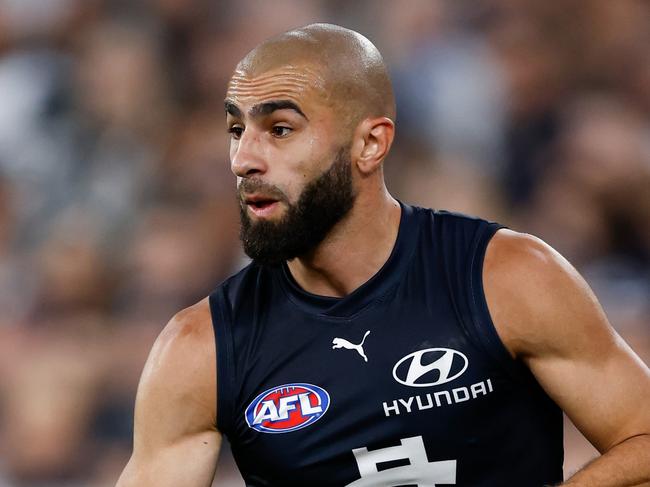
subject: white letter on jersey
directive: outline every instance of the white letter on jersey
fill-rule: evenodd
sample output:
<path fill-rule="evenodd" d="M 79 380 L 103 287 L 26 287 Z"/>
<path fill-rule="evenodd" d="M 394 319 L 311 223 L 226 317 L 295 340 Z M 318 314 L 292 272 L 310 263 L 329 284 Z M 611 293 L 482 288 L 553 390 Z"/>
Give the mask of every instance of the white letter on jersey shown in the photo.
<path fill-rule="evenodd" d="M 279 419 L 278 412 L 274 402 L 272 401 L 263 401 L 259 411 L 255 416 L 253 424 L 257 425 L 262 423 L 263 421 L 268 420 L 275 421 Z"/>
<path fill-rule="evenodd" d="M 353 453 L 357 462 L 361 478 L 347 485 L 346 487 L 395 487 L 405 485 L 417 485 L 421 487 L 434 487 L 438 484 L 451 485 L 456 485 L 456 460 L 428 462 L 422 436 L 402 439 L 399 446 L 391 447 L 370 451 L 366 448 L 353 449 Z M 401 466 L 379 471 L 378 464 L 405 459 L 409 461 L 411 465 Z"/>
<path fill-rule="evenodd" d="M 301 413 L 306 416 L 322 412 L 322 407 L 318 406 L 312 407 L 310 401 L 309 397 L 310 393 L 303 393 L 299 395 L 300 401 Z"/>
<path fill-rule="evenodd" d="M 279 406 L 278 415 L 280 419 L 285 420 L 289 418 L 289 411 L 296 409 L 296 405 L 292 403 L 298 402 L 299 397 L 294 395 L 294 396 L 281 397 L 279 400 Z"/>

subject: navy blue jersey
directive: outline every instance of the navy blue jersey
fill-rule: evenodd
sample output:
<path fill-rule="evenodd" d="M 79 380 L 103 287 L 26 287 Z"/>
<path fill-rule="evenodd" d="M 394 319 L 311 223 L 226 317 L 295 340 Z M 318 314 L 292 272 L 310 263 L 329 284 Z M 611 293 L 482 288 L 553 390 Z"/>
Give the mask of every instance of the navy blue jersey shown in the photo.
<path fill-rule="evenodd" d="M 403 205 L 397 241 L 388 260 L 375 276 L 343 299 L 308 294 L 298 286 L 285 265 L 274 267 L 252 264 L 222 284 L 209 298 L 217 343 L 218 379 L 218 428 L 230 440 L 234 456 L 247 486 L 473 486 L 542 486 L 563 481 L 562 411 L 549 399 L 527 369 L 511 357 L 497 335 L 489 315 L 482 286 L 483 257 L 489 240 L 501 226 L 463 215 Z"/>

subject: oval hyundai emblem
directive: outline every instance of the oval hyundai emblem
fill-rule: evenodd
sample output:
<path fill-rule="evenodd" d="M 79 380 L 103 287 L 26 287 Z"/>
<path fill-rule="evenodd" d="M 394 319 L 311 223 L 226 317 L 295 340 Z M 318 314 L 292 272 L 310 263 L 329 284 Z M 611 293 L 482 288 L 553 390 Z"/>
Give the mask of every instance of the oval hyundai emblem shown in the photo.
<path fill-rule="evenodd" d="M 313 384 L 301 383 L 292 383 L 272 388 L 258 395 L 246 409 L 245 418 L 249 427 L 258 431 L 268 433 L 284 433 L 294 431 L 313 424 L 321 418 L 329 408 L 330 398 L 326 390 Z"/>
<path fill-rule="evenodd" d="M 397 382 L 407 386 L 416 387 L 428 387 L 443 384 L 452 381 L 462 375 L 468 366 L 468 358 L 462 353 L 453 349 L 443 348 L 430 348 L 414 352 L 400 359 L 393 368 L 393 376 Z"/>

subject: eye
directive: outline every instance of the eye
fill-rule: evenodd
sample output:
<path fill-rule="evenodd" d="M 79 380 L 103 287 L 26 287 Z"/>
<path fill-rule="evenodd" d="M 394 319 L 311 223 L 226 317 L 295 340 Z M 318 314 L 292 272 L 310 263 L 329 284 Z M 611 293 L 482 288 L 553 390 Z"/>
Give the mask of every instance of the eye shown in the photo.
<path fill-rule="evenodd" d="M 237 126 L 232 126 L 228 128 L 228 133 L 230 133 L 233 139 L 238 140 L 240 139 L 242 134 L 244 130 L 243 127 Z"/>
<path fill-rule="evenodd" d="M 271 129 L 272 134 L 276 137 L 281 138 L 285 137 L 291 133 L 292 129 L 289 127 L 277 125 Z"/>

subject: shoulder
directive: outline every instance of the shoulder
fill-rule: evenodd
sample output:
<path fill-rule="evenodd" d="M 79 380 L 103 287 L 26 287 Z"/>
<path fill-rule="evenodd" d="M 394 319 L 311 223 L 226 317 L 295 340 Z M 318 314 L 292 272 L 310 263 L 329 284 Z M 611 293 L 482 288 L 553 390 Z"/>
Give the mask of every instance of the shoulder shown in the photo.
<path fill-rule="evenodd" d="M 219 444 L 217 427 L 215 343 L 212 330 L 208 298 L 177 313 L 162 330 L 153 346 L 144 368 L 138 388 L 135 405 L 133 454 L 124 477 L 124 485 L 154 485 L 153 480 L 174 471 L 178 466 L 171 468 L 164 464 L 169 458 L 193 455 L 192 461 L 198 467 L 210 464 L 210 460 L 204 458 L 207 453 L 212 459 Z M 199 469 L 191 475 L 198 475 Z"/>
<path fill-rule="evenodd" d="M 546 298 L 552 298 L 556 294 L 583 282 L 578 273 L 570 263 L 549 245 L 542 240 L 532 235 L 517 232 L 504 228 L 495 233 L 487 247 L 484 262 L 484 281 L 492 287 L 503 290 L 507 289 L 519 298 L 530 298 L 530 304 L 535 303 L 543 306 Z M 538 291 L 532 296 L 531 291 Z"/>
<path fill-rule="evenodd" d="M 488 245 L 486 252 L 484 268 L 484 274 L 488 277 L 498 276 L 500 280 L 505 279 L 521 279 L 527 281 L 532 277 L 536 277 L 538 281 L 545 277 L 557 277 L 557 271 L 573 271 L 571 265 L 556 251 L 549 245 L 539 238 L 529 234 L 517 232 L 509 229 L 503 228 L 496 233 Z M 521 275 L 524 270 L 526 275 Z"/>
<path fill-rule="evenodd" d="M 606 321 L 598 302 L 585 281 L 570 263 L 548 244 L 534 236 L 502 228 L 494 236 L 487 247 L 483 269 L 483 282 L 486 300 L 495 326 L 504 343 L 513 355 L 526 356 L 554 352 L 588 332 L 605 329 L 601 325 Z"/>
<path fill-rule="evenodd" d="M 159 336 L 154 347 L 161 349 L 160 352 L 169 351 L 182 351 L 187 347 L 197 352 L 196 348 L 202 349 L 201 345 L 205 343 L 206 339 L 214 337 L 212 324 L 212 320 L 208 298 L 205 298 L 197 303 L 176 313 L 167 324 L 162 331 Z"/>
<path fill-rule="evenodd" d="M 171 411 L 182 408 L 200 408 L 203 418 L 216 416 L 215 402 L 216 386 L 216 348 L 208 297 L 196 304 L 177 313 L 168 323 L 155 341 L 141 377 L 136 405 L 148 405 L 143 411 L 162 404 Z"/>

